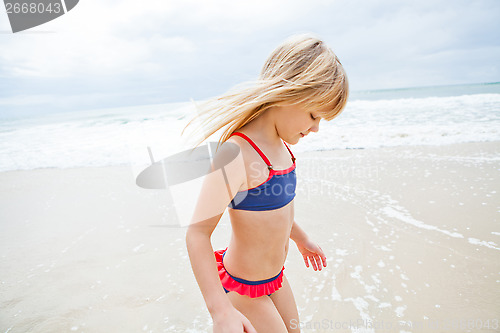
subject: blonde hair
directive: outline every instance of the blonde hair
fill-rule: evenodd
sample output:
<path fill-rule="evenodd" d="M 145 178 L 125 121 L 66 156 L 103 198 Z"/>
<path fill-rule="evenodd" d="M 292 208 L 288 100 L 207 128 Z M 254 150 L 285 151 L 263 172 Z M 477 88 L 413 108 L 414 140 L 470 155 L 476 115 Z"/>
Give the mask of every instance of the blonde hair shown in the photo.
<path fill-rule="evenodd" d="M 292 36 L 274 50 L 265 63 L 257 81 L 245 83 L 237 86 L 225 94 L 207 101 L 199 109 L 199 113 L 186 126 L 182 132 L 196 120 L 200 120 L 201 137 L 196 146 L 221 129 L 225 127 L 219 140 L 219 144 L 226 141 L 230 135 L 260 115 L 273 106 L 299 104 L 308 109 L 315 110 L 323 118 L 329 121 L 333 119 L 341 113 L 347 102 L 348 96 L 348 82 L 346 74 L 339 60 L 332 50 L 325 45 L 323 41 L 309 34 Z"/>

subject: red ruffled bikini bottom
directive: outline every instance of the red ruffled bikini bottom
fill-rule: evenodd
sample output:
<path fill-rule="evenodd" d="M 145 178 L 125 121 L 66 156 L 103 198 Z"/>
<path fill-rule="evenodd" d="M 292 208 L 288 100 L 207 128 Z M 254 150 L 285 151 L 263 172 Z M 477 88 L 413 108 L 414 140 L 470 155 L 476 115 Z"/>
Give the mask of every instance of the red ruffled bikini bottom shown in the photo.
<path fill-rule="evenodd" d="M 214 252 L 216 260 L 220 280 L 224 289 L 227 293 L 231 291 L 237 292 L 239 294 L 248 296 L 252 298 L 260 297 L 266 295 L 270 296 L 273 293 L 282 287 L 283 274 L 284 266 L 279 274 L 269 279 L 257 281 L 250 281 L 235 277 L 229 274 L 224 267 L 223 262 L 223 257 L 227 248 L 224 250 L 219 250 Z"/>

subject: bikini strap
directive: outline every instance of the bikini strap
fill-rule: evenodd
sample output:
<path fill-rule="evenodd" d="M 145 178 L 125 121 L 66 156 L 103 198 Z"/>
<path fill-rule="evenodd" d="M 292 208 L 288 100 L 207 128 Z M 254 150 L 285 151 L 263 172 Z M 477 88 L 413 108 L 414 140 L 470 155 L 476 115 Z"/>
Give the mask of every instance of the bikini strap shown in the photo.
<path fill-rule="evenodd" d="M 269 160 L 265 155 L 251 139 L 244 134 L 239 132 L 233 132 L 230 136 L 230 137 L 234 135 L 239 136 L 246 140 L 246 141 L 250 143 L 250 144 L 258 153 L 264 161 L 268 167 L 269 171 L 270 170 L 273 168 Z"/>

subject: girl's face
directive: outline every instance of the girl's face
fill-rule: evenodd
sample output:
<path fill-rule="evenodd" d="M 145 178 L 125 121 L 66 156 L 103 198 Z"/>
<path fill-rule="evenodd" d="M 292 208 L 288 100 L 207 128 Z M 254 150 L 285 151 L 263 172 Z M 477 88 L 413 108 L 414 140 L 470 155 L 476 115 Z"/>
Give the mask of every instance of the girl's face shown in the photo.
<path fill-rule="evenodd" d="M 284 106 L 277 106 L 275 110 L 275 123 L 278 134 L 285 142 L 293 145 L 299 142 L 301 138 L 307 135 L 311 132 L 317 132 L 319 129 L 319 123 L 321 119 L 318 111 L 310 111 L 299 105 L 288 105 Z"/>

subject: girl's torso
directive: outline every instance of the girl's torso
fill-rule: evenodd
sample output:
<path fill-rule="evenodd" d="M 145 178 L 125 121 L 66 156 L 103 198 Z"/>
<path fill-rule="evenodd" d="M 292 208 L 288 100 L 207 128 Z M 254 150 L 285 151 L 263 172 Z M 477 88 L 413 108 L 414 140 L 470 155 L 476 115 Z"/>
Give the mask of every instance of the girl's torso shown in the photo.
<path fill-rule="evenodd" d="M 224 261 L 225 268 L 234 276 L 250 280 L 262 280 L 276 275 L 282 269 L 288 250 L 289 238 L 294 218 L 295 172 L 295 165 L 293 155 L 284 142 L 282 147 L 270 148 L 251 139 L 254 135 L 239 130 L 240 134 L 234 135 L 228 140 L 240 146 L 245 166 L 247 182 L 240 188 L 228 210 L 232 226 L 232 237 Z M 273 165 L 271 171 L 269 165 Z"/>

